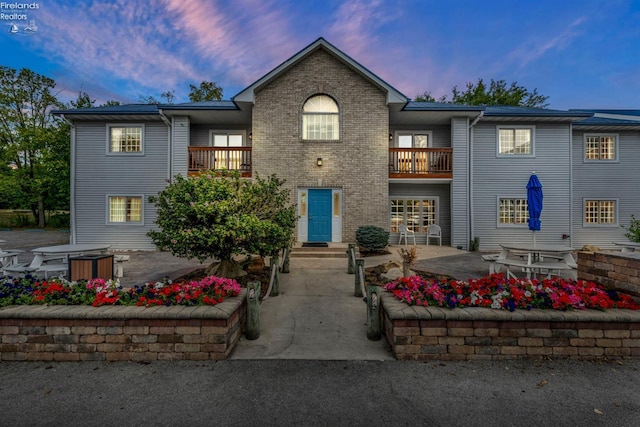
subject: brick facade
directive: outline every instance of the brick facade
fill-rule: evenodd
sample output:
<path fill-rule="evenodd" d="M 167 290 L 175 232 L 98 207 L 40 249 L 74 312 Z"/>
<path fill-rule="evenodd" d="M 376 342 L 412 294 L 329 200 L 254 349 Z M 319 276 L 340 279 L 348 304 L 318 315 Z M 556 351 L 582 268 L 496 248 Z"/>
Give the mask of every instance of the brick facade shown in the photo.
<path fill-rule="evenodd" d="M 617 289 L 640 298 L 640 258 L 637 253 L 622 253 L 590 252 L 582 251 L 578 253 L 578 278 L 584 280 L 593 281 L 612 288 Z"/>
<path fill-rule="evenodd" d="M 562 312 L 550 310 L 517 310 L 513 313 L 485 308 L 449 309 L 410 306 L 389 294 L 382 294 L 382 328 L 397 360 L 491 360 L 551 357 L 557 358 L 590 359 L 594 357 L 640 357 L 640 312 L 615 309 L 604 312 L 592 310 Z"/>
<path fill-rule="evenodd" d="M 230 298 L 215 306 L 187 307 L 108 307 L 56 306 L 49 307 L 35 306 L 13 306 L 0 309 L 0 361 L 144 361 L 167 360 L 218 360 L 227 358 L 240 338 L 246 321 L 246 289 L 238 297 Z"/>
<path fill-rule="evenodd" d="M 355 242 L 355 231 L 359 226 L 372 224 L 388 229 L 388 157 L 389 113 L 384 92 L 326 51 L 319 49 L 256 92 L 252 126 L 253 132 L 252 144 L 254 172 L 263 177 L 274 173 L 286 180 L 286 185 L 291 191 L 292 202 L 297 203 L 297 188 L 341 188 L 343 192 L 343 219 L 342 242 Z M 340 142 L 302 142 L 302 108 L 305 101 L 316 93 L 330 95 L 338 104 L 340 111 Z M 315 161 L 320 156 L 323 160 L 323 167 L 318 167 Z"/>

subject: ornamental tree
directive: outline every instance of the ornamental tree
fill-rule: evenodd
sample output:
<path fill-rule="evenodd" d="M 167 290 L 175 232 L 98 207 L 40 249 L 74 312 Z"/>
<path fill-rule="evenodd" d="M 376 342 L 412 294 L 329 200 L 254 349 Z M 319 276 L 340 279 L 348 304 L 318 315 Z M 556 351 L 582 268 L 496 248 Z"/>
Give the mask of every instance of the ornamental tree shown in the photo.
<path fill-rule="evenodd" d="M 245 274 L 233 257 L 243 253 L 254 253 L 262 256 L 273 255 L 290 244 L 296 221 L 296 206 L 289 203 L 289 190 L 282 188 L 283 181 L 272 175 L 266 179 L 256 177 L 254 181 L 242 180 L 236 172 L 217 172 L 188 178 L 177 176 L 173 182 L 157 195 L 148 199 L 157 206 L 157 223 L 159 230 L 148 233 L 156 246 L 177 256 L 190 259 L 197 258 L 201 263 L 210 258 L 216 259 L 207 269 L 205 273 L 221 277 L 234 278 Z"/>

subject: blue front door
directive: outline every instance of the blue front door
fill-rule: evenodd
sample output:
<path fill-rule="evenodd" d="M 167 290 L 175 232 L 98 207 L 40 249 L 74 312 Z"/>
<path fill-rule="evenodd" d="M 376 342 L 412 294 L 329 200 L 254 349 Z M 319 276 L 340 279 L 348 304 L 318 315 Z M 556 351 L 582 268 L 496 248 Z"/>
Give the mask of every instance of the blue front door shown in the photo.
<path fill-rule="evenodd" d="M 308 242 L 331 242 L 331 203 L 332 189 L 309 189 L 309 204 L 308 227 Z"/>

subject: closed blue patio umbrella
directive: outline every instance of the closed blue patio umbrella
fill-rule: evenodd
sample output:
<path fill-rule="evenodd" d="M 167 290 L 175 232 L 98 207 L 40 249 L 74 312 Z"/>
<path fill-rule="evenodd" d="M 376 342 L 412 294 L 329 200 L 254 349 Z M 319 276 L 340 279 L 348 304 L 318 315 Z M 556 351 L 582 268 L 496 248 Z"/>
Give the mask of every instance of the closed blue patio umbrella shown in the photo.
<path fill-rule="evenodd" d="M 540 217 L 543 206 L 543 198 L 542 185 L 534 171 L 531 175 L 527 185 L 527 198 L 529 218 L 528 223 L 529 229 L 533 231 L 533 242 L 535 247 L 535 232 L 541 230 L 541 224 Z"/>

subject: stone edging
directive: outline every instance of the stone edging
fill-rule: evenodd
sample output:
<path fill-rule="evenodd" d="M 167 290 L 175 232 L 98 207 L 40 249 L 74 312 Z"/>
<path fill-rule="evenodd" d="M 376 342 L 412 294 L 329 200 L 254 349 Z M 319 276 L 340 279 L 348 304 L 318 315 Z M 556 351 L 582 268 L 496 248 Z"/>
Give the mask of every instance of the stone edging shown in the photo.
<path fill-rule="evenodd" d="M 224 359 L 231 353 L 244 328 L 246 317 L 246 289 L 242 289 L 239 295 L 214 306 L 185 307 L 181 306 L 164 307 L 110 306 L 95 307 L 81 306 L 12 306 L 0 308 L 0 360 L 124 360 L 139 361 L 162 360 L 193 360 Z"/>
<path fill-rule="evenodd" d="M 605 311 L 589 310 L 561 311 L 540 309 L 508 311 L 485 308 L 447 309 L 443 308 L 410 306 L 386 292 L 381 295 L 383 329 L 397 359 L 421 360 L 436 359 L 450 360 L 467 359 L 496 359 L 551 356 L 578 358 L 589 358 L 601 356 L 624 357 L 640 357 L 640 311 L 614 309 Z"/>

